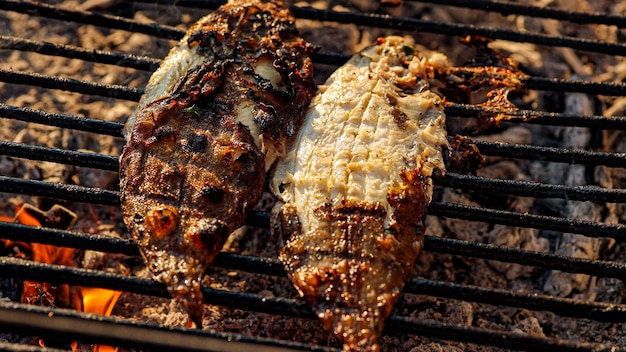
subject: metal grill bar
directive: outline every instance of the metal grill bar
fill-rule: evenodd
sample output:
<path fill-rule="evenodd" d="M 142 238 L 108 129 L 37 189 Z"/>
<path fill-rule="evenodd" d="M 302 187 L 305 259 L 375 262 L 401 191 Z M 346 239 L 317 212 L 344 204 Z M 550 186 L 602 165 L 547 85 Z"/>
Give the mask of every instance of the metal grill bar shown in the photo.
<path fill-rule="evenodd" d="M 154 281 L 106 273 L 97 271 L 37 263 L 15 258 L 0 258 L 0 266 L 5 275 L 18 275 L 25 280 L 50 282 L 54 284 L 64 284 L 103 287 L 115 290 L 120 290 L 161 297 L 169 297 L 165 286 Z M 414 280 L 408 285 L 419 294 L 428 294 L 421 291 L 436 290 L 438 286 L 448 295 L 458 299 L 474 298 L 480 300 L 485 300 L 484 294 L 493 295 L 494 299 L 484 303 L 492 304 L 511 303 L 515 306 L 520 304 L 530 309 L 537 308 L 550 311 L 554 308 L 562 310 L 565 315 L 579 314 L 571 311 L 577 308 L 603 320 L 617 319 L 622 322 L 626 313 L 626 306 L 606 303 L 589 303 L 584 301 L 529 294 L 515 294 L 502 290 L 490 290 L 460 285 L 434 282 L 427 280 Z M 267 297 L 255 294 L 203 288 L 205 303 L 272 314 L 278 314 L 293 317 L 313 319 L 315 315 L 307 304 L 296 300 L 277 297 Z M 393 333 L 398 322 L 404 321 L 404 332 L 416 334 L 424 322 L 399 316 L 391 316 L 386 332 Z M 455 338 L 445 337 L 448 341 Z M 563 340 L 549 339 L 557 342 Z M 467 292 L 469 296 L 463 296 Z M 484 332 L 484 329 L 477 329 Z"/>
<path fill-rule="evenodd" d="M 579 351 L 598 352 L 596 351 L 616 352 L 623 351 L 623 348 L 604 344 L 584 343 L 579 343 L 567 340 L 548 338 L 533 337 L 517 333 L 500 331 L 494 333 L 492 330 L 470 327 L 463 327 L 455 326 L 434 322 L 416 322 L 414 319 L 392 316 L 387 320 L 385 332 L 393 330 L 400 332 L 405 332 L 425 336 L 447 340 L 452 340 L 483 345 L 490 345 L 503 348 L 533 351 L 551 352 L 558 351 Z M 413 325 L 413 329 L 409 328 Z"/>
<path fill-rule="evenodd" d="M 30 122 L 59 127 L 112 136 L 121 138 L 122 134 L 123 124 L 118 123 L 80 117 L 71 115 L 54 113 L 44 111 L 12 106 L 0 103 L 0 117 L 13 119 L 21 121 Z"/>
<path fill-rule="evenodd" d="M 39 146 L 30 145 L 18 143 L 0 141 L 0 154 L 29 159 L 34 160 L 38 160 L 54 162 L 77 166 L 95 168 L 105 170 L 117 171 L 119 168 L 118 158 L 117 157 L 100 154 Z"/>
<path fill-rule="evenodd" d="M 408 282 L 405 288 L 405 292 L 424 295 L 488 304 L 512 306 L 524 309 L 535 310 L 545 310 L 547 306 L 550 311 L 561 316 L 565 316 L 577 318 L 590 319 L 607 322 L 623 322 L 626 315 L 626 305 L 617 305 L 610 303 L 590 302 L 529 293 L 516 293 L 509 290 L 487 289 L 478 287 L 421 279 L 415 279 Z"/>
<path fill-rule="evenodd" d="M 39 181 L 0 176 L 0 191 L 9 193 L 56 198 L 79 202 L 87 202 L 93 204 L 116 205 L 120 205 L 119 192 L 112 191 L 75 185 L 61 184 Z"/>
<path fill-rule="evenodd" d="M 592 237 L 610 237 L 620 240 L 626 240 L 626 226 L 619 224 L 607 224 L 581 220 L 529 214 L 482 208 L 442 202 L 432 202 L 429 207 L 428 214 L 432 215 L 476 221 L 481 221 L 521 227 L 537 228 L 572 233 L 577 233 Z M 112 191 L 73 185 L 57 184 L 34 180 L 29 180 L 0 176 L 0 192 L 14 193 L 28 195 L 48 197 L 95 204 L 119 205 L 119 193 Z M 265 224 L 266 216 L 257 217 L 252 215 L 253 223 L 247 222 L 253 226 L 255 221 Z"/>
<path fill-rule="evenodd" d="M 35 227 L 14 223 L 0 222 L 1 238 L 14 241 L 30 242 L 37 243 L 88 250 L 92 250 L 111 253 L 118 253 L 133 256 L 138 256 L 139 252 L 136 244 L 130 241 L 112 237 L 94 235 L 41 227 Z"/>
<path fill-rule="evenodd" d="M 527 77 L 520 80 L 530 89 L 549 91 L 563 91 L 585 93 L 593 92 L 594 95 L 626 96 L 626 84 L 621 83 L 603 82 L 598 82 L 574 80 L 570 81 L 562 79 L 538 77 Z"/>
<path fill-rule="evenodd" d="M 33 346 L 20 344 L 9 343 L 0 341 L 0 352 L 68 352 L 65 350 L 47 347 L 43 348 L 37 346 Z"/>
<path fill-rule="evenodd" d="M 431 294 L 443 297 L 483 303 L 508 305 L 537 310 L 546 309 L 562 315 L 607 321 L 624 322 L 626 314 L 626 306 L 570 300 L 547 296 L 539 296 L 532 294 L 516 294 L 506 291 L 492 290 L 426 280 L 414 280 L 407 285 L 407 292 L 418 294 Z M 551 351 L 560 348 L 574 351 L 621 350 L 605 344 L 579 343 L 547 338 L 535 338 L 504 332 L 472 328 L 457 327 L 433 322 L 420 322 L 409 318 L 392 316 L 387 324 L 388 332 L 403 332 L 457 341 L 484 344 L 501 347 Z M 499 260 L 527 265 L 540 265 L 545 268 L 554 268 L 565 271 L 587 273 L 594 275 L 626 278 L 626 266 L 618 263 L 583 260 L 546 254 L 511 249 L 440 238 L 426 237 L 425 248 L 443 253 Z M 430 213 L 454 212 L 446 217 L 502 223 L 502 219 L 510 221 L 509 225 L 533 227 L 542 224 L 540 228 L 560 229 L 565 232 L 577 232 L 572 229 L 597 237 L 613 236 L 619 238 L 625 227 L 549 217 L 512 213 L 445 203 L 434 203 Z M 570 187 L 470 177 L 450 173 L 435 182 L 441 186 L 466 188 L 477 187 L 485 190 L 537 197 L 565 197 L 572 199 L 625 201 L 623 191 L 599 189 L 591 187 Z M 249 309 L 274 314 L 313 317 L 309 309 L 296 301 L 262 296 L 205 289 L 209 303 L 226 305 L 227 307 Z M 607 160 L 620 168 L 625 164 L 619 160 L 625 156 L 606 153 L 566 151 L 560 155 L 569 159 L 557 158 L 561 149 L 526 146 L 503 147 L 483 142 L 477 142 L 481 152 L 492 155 L 536 157 L 533 152 L 549 151 L 552 155 L 543 160 L 570 162 L 575 158 L 579 161 L 603 164 L 600 160 Z M 115 192 L 64 185 L 49 187 L 44 182 L 22 183 L 0 178 L 0 189 L 17 190 L 35 185 L 35 193 L 41 192 L 45 195 L 58 194 L 60 198 L 80 201 L 82 195 L 90 203 L 118 205 L 120 196 Z M 0 148 L 8 150 L 9 155 L 30 158 L 28 148 L 33 149 L 35 157 L 48 153 L 44 160 L 109 170 L 117 170 L 117 161 L 115 157 L 89 154 L 90 161 L 78 161 L 76 152 L 59 150 L 52 148 L 29 147 L 13 143 L 0 143 Z M 580 81 L 565 81 L 531 77 L 527 82 L 528 88 L 583 92 L 600 87 L 600 94 L 626 96 L 626 85 Z M 130 255 L 137 255 L 137 248 L 129 241 L 104 238 L 93 241 L 93 236 L 66 232 L 54 232 L 63 236 L 61 242 L 106 248 L 105 252 L 121 248 Z M 588 117 L 576 116 L 564 116 L 565 123 L 578 123 L 596 128 L 606 125 L 617 125 L 624 129 L 626 117 L 607 119 L 603 117 L 591 117 L 591 121 L 597 118 L 601 124 L 592 123 Z M 259 270 L 277 271 L 284 275 L 280 263 L 257 258 L 242 260 L 252 267 L 260 261 L 266 264 L 253 267 L 259 274 L 268 274 Z M 563 125 L 562 117 L 536 111 L 538 117 L 531 118 L 531 123 Z M 338 64 L 343 62 L 348 56 L 329 53 L 316 54 L 315 62 Z M 236 269 L 246 268 L 241 262 L 233 261 L 232 255 L 221 253 L 216 260 L 217 266 L 226 263 Z M 269 221 L 268 213 L 255 213 L 247 223 L 267 228 Z M 325 21 L 340 13 L 305 9 L 295 9 L 310 17 L 323 16 Z M 390 20 L 392 28 L 402 29 L 405 24 L 420 30 L 420 23 L 431 23 L 427 21 L 415 22 L 410 19 L 400 19 L 404 25 Z M 32 40 L 8 44 L 19 50 L 37 51 Z M 139 95 L 127 94 L 122 86 L 118 96 L 101 95 L 121 99 L 138 100 L 141 95 L 141 90 L 135 90 Z M 17 239 L 17 232 L 30 233 L 33 228 L 15 224 L 7 224 Z M 89 54 L 63 46 L 60 56 Z M 450 31 L 472 30 L 489 30 L 485 28 L 468 26 L 448 27 Z M 89 61 L 110 60 L 120 55 L 98 52 L 99 57 Z M 147 281 L 140 283 L 158 295 L 163 293 L 163 287 L 151 287 Z M 33 268 L 32 264 L 19 265 L 19 278 Z M 602 49 L 619 51 L 626 56 L 626 46 L 615 45 Z M 41 229 L 41 233 L 36 231 L 32 236 L 41 238 L 45 241 L 56 241 L 44 237 L 49 229 Z M 576 38 L 539 36 L 537 40 L 563 40 L 567 41 Z M 585 50 L 596 44 L 593 40 L 575 43 Z M 106 126 L 116 136 L 120 136 L 121 124 Z M 106 287 L 106 280 L 94 276 L 95 287 Z M 476 112 L 470 107 L 456 106 L 457 110 L 466 114 Z M 144 64 L 148 61 L 132 57 L 131 65 Z M 53 46 L 46 46 L 40 53 L 50 55 Z M 69 85 L 74 89 L 81 89 L 79 80 Z M 66 276 L 61 275 L 62 281 L 73 276 L 71 267 Z M 132 25 L 132 21 L 121 19 L 121 26 Z M 119 19 L 109 15 L 102 23 Z M 49 327 L 44 327 L 42 334 L 51 333 Z M 151 59 L 150 65 L 158 65 L 158 60 Z M 81 19 L 94 15 L 84 12 Z M 112 328 L 112 326 L 100 326 L 99 330 Z M 545 225 L 546 221 L 553 222 L 553 227 Z M 146 349 L 146 341 L 138 345 Z M 90 92 L 93 88 L 88 86 L 84 92 Z M 478 109 L 478 113 L 486 113 L 485 109 Z M 8 83 L 23 84 L 22 80 Z M 28 13 L 41 15 L 31 9 Z M 519 116 L 521 121 L 529 116 Z M 183 31 L 174 30 L 179 36 Z M 90 193 L 98 194 L 92 199 Z M 510 35 L 504 30 L 501 35 Z M 84 282 L 80 276 L 76 281 Z M 113 282 L 119 278 L 110 278 Z M 101 342 L 110 343 L 110 339 Z M 181 350 L 177 342 L 176 349 Z M 387 17 L 375 15 L 382 19 Z M 3 40 L 0 36 L 0 46 Z M 99 93 L 84 93 L 98 95 Z"/>
<path fill-rule="evenodd" d="M 494 305 L 503 305 L 534 310 L 550 311 L 562 316 L 592 319 L 607 322 L 623 322 L 626 315 L 626 305 L 598 302 L 591 302 L 530 293 L 515 293 L 508 290 L 487 289 L 471 286 L 421 279 L 413 279 L 407 284 L 405 292 L 415 294 L 420 294 Z M 169 297 L 163 285 L 150 280 L 107 274 L 97 271 L 37 263 L 15 258 L 1 258 L 0 265 L 6 274 L 17 275 L 27 267 L 29 274 L 20 277 L 27 280 L 50 281 L 55 284 L 77 284 L 98 287 L 105 285 L 110 289 L 127 291 L 164 297 Z M 238 305 L 244 300 L 256 299 L 261 296 L 242 293 L 235 293 L 204 288 L 208 303 L 223 305 L 236 308 L 244 308 Z M 260 274 L 285 276 L 280 263 L 254 257 L 246 259 L 252 271 Z M 238 256 L 221 252 L 219 262 L 236 261 L 226 266 L 240 270 Z M 291 315 L 278 307 L 275 311 L 271 305 L 261 311 L 266 313 Z M 296 316 L 311 318 L 308 308 L 298 308 Z M 291 301 L 279 298 L 280 302 Z M 253 304 L 255 310 L 259 309 Z"/>
<path fill-rule="evenodd" d="M 0 324 L 5 330 L 22 333 L 29 333 L 41 336 L 70 341 L 75 340 L 82 340 L 94 343 L 110 344 L 126 348 L 132 348 L 152 350 L 170 350 L 194 352 L 199 351 L 267 351 L 338 351 L 335 349 L 278 340 L 247 336 L 239 334 L 202 331 L 194 329 L 181 329 L 161 327 L 154 324 L 140 323 L 124 319 L 96 316 L 63 309 L 44 308 L 9 302 L 0 302 Z"/>
<path fill-rule="evenodd" d="M 20 72 L 0 69 L 0 81 L 8 83 L 27 85 L 60 90 L 132 101 L 139 101 L 144 92 L 142 89 L 132 88 L 125 86 L 100 84 L 81 80 L 44 75 L 36 73 Z M 572 81 L 535 77 L 521 79 L 529 88 L 533 89 L 555 91 L 584 92 L 594 91 L 597 95 L 626 96 L 626 84 L 622 83 L 582 81 Z M 496 109 L 478 109 L 474 111 L 468 108 L 452 110 L 464 114 L 493 111 L 507 111 Z M 532 116 L 541 116 L 542 112 L 528 112 L 531 118 L 529 122 L 533 121 Z M 512 115 L 519 115 L 524 112 L 518 112 Z"/>
<path fill-rule="evenodd" d="M 544 198 L 564 198 L 572 200 L 588 200 L 602 202 L 626 203 L 626 190 L 616 189 L 608 189 L 592 186 L 574 186 L 547 184 L 514 180 L 505 180 L 465 175 L 449 172 L 444 175 L 436 174 L 434 178 L 435 184 L 439 186 L 485 191 L 529 197 Z M 119 167 L 118 158 L 114 156 L 46 147 L 29 145 L 17 143 L 0 141 L 0 154 L 16 157 L 55 162 L 77 166 L 95 168 L 104 170 L 117 171 Z M 626 155 L 612 155 L 623 158 L 620 162 L 619 166 L 625 167 L 624 162 Z M 561 158 L 559 162 L 564 162 L 568 159 Z M 563 150 L 554 148 L 558 152 Z M 534 153 L 527 157 L 532 158 Z"/>
<path fill-rule="evenodd" d="M 626 117 L 581 116 L 560 114 L 529 110 L 511 111 L 504 109 L 483 108 L 474 106 L 453 104 L 445 107 L 446 114 L 470 117 L 475 117 L 480 113 L 515 115 L 521 115 L 519 120 L 513 119 L 509 121 L 523 121 L 527 123 L 533 123 L 569 126 L 591 127 L 598 129 L 626 130 Z M 122 137 L 123 124 L 63 114 L 52 113 L 44 111 L 12 106 L 0 103 L 0 117 L 9 118 L 22 121 L 31 122 L 101 134 Z M 569 153 L 566 159 L 570 162 L 579 157 L 575 155 L 583 155 L 588 151 L 569 151 L 562 149 L 557 150 Z M 533 155 L 532 158 L 539 158 L 549 155 L 549 149 L 540 150 L 545 155 Z M 486 142 L 475 142 L 483 148 L 487 146 Z M 509 148 L 502 145 L 499 150 Z M 607 161 L 607 167 L 609 164 L 615 161 Z M 490 152 L 485 150 L 486 155 Z M 593 154 L 598 152 L 587 152 Z M 519 146 L 523 149 L 527 147 Z M 558 162 L 562 160 L 554 159 Z M 620 159 L 619 154 L 616 158 Z"/>
<path fill-rule="evenodd" d="M 481 10 L 492 12 L 498 12 L 504 15 L 512 15 L 510 14 L 554 19 L 583 24 L 598 24 L 613 25 L 622 28 L 626 26 L 626 17 L 622 16 L 602 13 L 581 12 L 558 9 L 508 2 L 492 0 L 474 0 L 470 1 L 458 0 L 409 0 L 416 2 L 429 3 Z"/>
<path fill-rule="evenodd" d="M 523 121 L 527 123 L 534 123 L 567 126 L 576 126 L 600 129 L 626 130 L 626 117 L 581 116 L 560 114 L 529 110 L 511 111 L 504 109 L 483 108 L 474 106 L 453 104 L 445 107 L 445 113 L 454 116 L 476 117 L 480 113 L 496 114 L 500 113 L 508 115 L 521 115 L 519 119 L 511 119 L 510 121 Z M 122 137 L 123 124 L 63 114 L 52 113 L 44 111 L 12 106 L 0 103 L 0 117 L 72 129 L 118 137 Z M 593 155 L 597 155 L 607 159 L 605 166 L 621 167 L 619 161 L 621 157 L 618 152 L 614 158 L 606 154 L 612 153 L 605 153 L 582 151 L 569 151 L 565 149 L 555 149 L 536 147 L 541 149 L 540 154 L 535 155 L 529 154 L 534 159 L 545 157 L 553 155 L 555 159 L 544 159 L 551 161 L 562 162 L 558 157 L 558 153 L 568 154 L 562 159 L 575 164 L 579 157 L 590 163 Z M 475 141 L 485 154 L 495 153 L 494 149 L 501 150 L 516 148 L 514 153 L 523 153 L 522 150 L 532 150 L 532 146 L 511 146 L 501 145 L 496 148 L 488 148 L 486 142 Z M 591 156 L 588 160 L 586 155 Z"/>
<path fill-rule="evenodd" d="M 581 164 L 595 166 L 605 165 L 609 167 L 626 168 L 626 153 L 615 153 L 565 149 L 560 148 L 513 144 L 484 142 L 485 141 L 475 141 L 476 145 L 482 154 L 486 155 L 535 160 L 539 160 L 572 164 Z"/>
<path fill-rule="evenodd" d="M 48 308 L 36 308 L 14 303 L 2 302 L 0 306 L 0 316 L 10 317 L 21 323 L 15 327 L 3 319 L 0 323 L 10 330 L 21 328 L 39 334 L 51 331 L 69 339 L 78 338 L 99 343 L 109 343 L 113 341 L 121 347 L 134 348 L 148 346 L 149 348 L 166 349 L 174 348 L 183 351 L 206 351 L 208 346 L 215 346 L 225 351 L 232 351 L 232 345 L 237 343 L 224 344 L 224 340 L 249 342 L 251 338 L 233 334 L 222 334 L 215 340 L 215 333 L 211 334 L 187 329 L 163 329 L 150 324 L 141 324 L 122 319 L 106 318 L 97 318 L 84 314 L 65 310 Z M 487 344 L 495 346 L 537 351 L 552 351 L 556 348 L 561 351 L 612 351 L 619 352 L 624 350 L 597 343 L 580 343 L 549 338 L 536 338 L 516 333 L 461 327 L 431 322 L 418 322 L 412 319 L 393 317 L 387 322 L 389 326 L 401 332 L 417 330 L 422 335 L 473 343 Z M 302 350 L 319 351 L 337 351 L 330 348 L 323 348 L 284 342 Z M 66 335 L 59 327 L 75 328 L 77 333 L 71 336 Z M 244 346 L 255 350 L 264 351 L 266 346 Z M 172 345 L 172 341 L 183 342 L 181 347 Z M 267 341 L 268 346 L 274 341 Z M 206 343 L 210 338 L 212 343 Z M 114 329 L 114 326 L 123 328 Z"/>
<path fill-rule="evenodd" d="M 352 24 L 370 27 L 386 28 L 400 30 L 418 31 L 448 35 L 463 36 L 471 35 L 551 46 L 558 46 L 613 55 L 626 56 L 626 46 L 619 44 L 562 36 L 558 37 L 497 28 L 481 27 L 470 25 L 438 22 L 409 18 L 399 18 L 386 15 L 343 12 L 296 7 L 292 5 L 291 9 L 296 17 L 320 21 L 327 21 Z M 143 33 L 169 39 L 179 40 L 185 32 L 168 26 L 158 25 L 146 25 L 116 16 L 103 15 L 82 11 L 75 11 L 56 8 L 52 6 L 40 3 L 29 3 L 7 0 L 1 0 L 0 8 L 13 11 L 63 20 L 70 20 L 76 22 Z M 206 6 L 217 7 L 225 2 L 220 0 L 216 1 L 206 0 Z"/>
<path fill-rule="evenodd" d="M 0 81 L 8 83 L 28 85 L 52 89 L 57 89 L 66 91 L 112 98 L 137 101 L 141 98 L 143 91 L 138 89 L 117 85 L 108 85 L 89 82 L 75 79 L 44 75 L 36 73 L 26 73 L 0 69 Z"/>
<path fill-rule="evenodd" d="M 507 119 L 507 121 L 546 125 L 571 126 L 587 127 L 598 129 L 609 129 L 626 130 L 626 116 L 613 116 L 609 117 L 598 115 L 591 116 L 577 115 L 573 115 L 533 110 L 513 109 L 504 109 L 462 104 L 447 104 L 445 107 L 445 113 L 453 116 L 472 117 L 476 118 L 482 114 L 489 114 L 494 115 L 501 114 L 513 117 Z"/>
<path fill-rule="evenodd" d="M 608 261 L 582 259 L 548 253 L 537 252 L 498 246 L 487 244 L 476 243 L 453 239 L 430 236 L 425 236 L 424 245 L 424 250 L 434 252 L 478 258 L 518 264 L 523 265 L 528 265 L 574 273 L 581 273 L 603 277 L 611 277 L 621 279 L 626 279 L 626 264 Z"/>
<path fill-rule="evenodd" d="M 362 26 L 424 32 L 465 37 L 471 35 L 520 42 L 524 42 L 555 47 L 564 47 L 613 55 L 626 56 L 626 46 L 594 40 L 590 40 L 563 36 L 552 36 L 511 30 L 507 29 L 486 27 L 480 27 L 472 25 L 451 23 L 447 23 L 410 18 L 402 18 L 376 14 L 365 14 L 346 12 L 339 12 L 327 10 L 318 10 L 311 8 L 292 7 L 291 9 L 296 17 L 320 21 L 327 21 L 353 24 Z"/>
<path fill-rule="evenodd" d="M 482 208 L 457 204 L 440 202 L 432 202 L 429 207 L 428 214 L 433 215 L 475 221 L 479 221 L 521 227 L 533 228 L 580 234 L 590 237 L 610 237 L 620 241 L 626 240 L 626 226 L 619 224 L 608 224 L 565 218 L 528 214 L 499 210 Z"/>
<path fill-rule="evenodd" d="M 618 189 L 607 189 L 594 186 L 570 186 L 559 184 L 547 184 L 535 182 L 489 178 L 457 174 L 449 172 L 442 176 L 438 176 L 434 178 L 435 184 L 439 186 L 481 191 L 507 195 L 507 194 L 527 197 L 544 198 L 564 198 L 570 200 L 585 200 L 601 202 L 618 203 L 626 203 L 626 190 Z"/>
<path fill-rule="evenodd" d="M 626 17 L 601 13 L 589 13 L 556 9 L 551 8 L 488 0 L 474 0 L 470 2 L 462 0 L 445 0 L 441 1 L 433 0 L 409 0 L 414 2 L 433 3 L 439 5 L 455 6 L 465 8 L 469 8 L 493 12 L 499 12 L 505 15 L 509 15 L 513 14 L 556 19 L 577 23 L 590 24 L 599 24 L 614 25 L 620 27 L 626 26 Z M 213 9 L 225 2 L 221 1 L 191 0 L 135 0 L 139 2 L 146 2 L 187 7 L 191 7 L 207 9 Z"/>
<path fill-rule="evenodd" d="M 152 58 L 145 56 L 140 57 L 128 54 L 110 52 L 94 49 L 85 49 L 81 47 L 59 44 L 44 41 L 40 41 L 23 38 L 10 36 L 0 36 L 0 49 L 7 49 L 34 52 L 45 55 L 58 56 L 86 61 L 132 68 L 153 72 L 157 68 L 162 60 Z"/>
<path fill-rule="evenodd" d="M 0 9 L 60 20 L 100 26 L 107 28 L 118 29 L 134 32 L 142 33 L 167 39 L 178 40 L 183 36 L 184 32 L 173 27 L 169 26 L 154 24 L 147 24 L 134 21 L 118 16 L 105 15 L 84 11 L 72 10 L 64 9 L 43 3 L 37 2 L 28 2 L 13 0 L 0 0 Z"/>
<path fill-rule="evenodd" d="M 523 265 L 528 265 L 574 273 L 580 273 L 602 277 L 608 277 L 626 279 L 626 264 L 595 260 L 580 259 L 548 253 L 544 253 L 471 242 L 446 238 L 426 236 L 424 242 L 424 250 L 433 252 L 492 260 Z M 15 241 L 25 241 L 86 250 L 91 250 L 135 256 L 139 255 L 139 251 L 133 242 L 121 239 L 47 228 L 31 227 L 19 224 L 7 223 L 0 223 L 2 238 Z M 260 274 L 280 276 L 285 276 L 282 264 L 277 261 L 255 257 L 238 255 L 230 253 L 219 253 L 213 265 Z M 266 227 L 259 223 L 258 227 Z"/>

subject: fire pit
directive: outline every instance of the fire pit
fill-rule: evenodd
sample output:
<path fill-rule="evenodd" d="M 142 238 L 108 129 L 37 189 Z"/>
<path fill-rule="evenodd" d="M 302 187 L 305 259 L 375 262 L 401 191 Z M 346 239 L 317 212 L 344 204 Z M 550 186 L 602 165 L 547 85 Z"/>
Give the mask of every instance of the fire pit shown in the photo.
<path fill-rule="evenodd" d="M 426 48 L 442 51 L 458 64 L 472 59 L 474 50 L 457 42 L 459 37 L 478 36 L 494 39 L 490 46 L 518 62 L 528 77 L 523 79 L 528 91 L 510 98 L 520 109 L 487 108 L 470 101 L 447 101 L 448 133 L 468 137 L 487 161 L 475 176 L 451 172 L 435 177 L 436 196 L 429 209 L 424 253 L 419 257 L 416 271 L 388 322 L 380 345 L 383 351 L 479 351 L 490 350 L 575 351 L 626 350 L 624 288 L 626 248 L 623 243 L 626 196 L 623 185 L 626 180 L 626 124 L 625 45 L 621 45 L 626 17 L 615 15 L 626 5 L 612 1 L 555 2 L 552 7 L 541 8 L 520 2 L 464 1 L 406 1 L 398 8 L 383 7 L 376 1 L 296 3 L 292 8 L 304 38 L 322 47 L 314 57 L 319 84 L 354 52 L 385 34 L 409 35 Z M 166 288 L 152 281 L 124 226 L 120 213 L 117 172 L 123 122 L 132 112 L 152 71 L 193 21 L 219 5 L 220 1 L 64 1 L 41 3 L 0 0 L 0 56 L 0 179 L 1 215 L 11 218 L 24 203 L 46 211 L 58 203 L 78 215 L 70 230 L 0 221 L 0 240 L 11 245 L 0 250 L 0 349 L 19 350 L 38 343 L 66 351 L 73 340 L 84 350 L 104 350 L 103 344 L 138 350 L 337 350 L 341 345 L 320 326 L 311 310 L 299 300 L 280 264 L 269 232 L 268 195 L 249 219 L 247 227 L 233 234 L 203 282 L 207 314 L 205 330 L 186 329 L 186 314 L 169 297 Z M 20 302 L 24 281 L 46 282 L 54 286 L 67 285 L 87 294 L 86 286 L 123 292 L 109 317 L 63 308 L 56 301 L 47 307 Z M 33 262 L 30 252 L 14 242 L 42 244 L 75 249 L 75 265 Z M 509 118 L 499 124 L 480 125 L 475 122 L 503 115 Z"/>

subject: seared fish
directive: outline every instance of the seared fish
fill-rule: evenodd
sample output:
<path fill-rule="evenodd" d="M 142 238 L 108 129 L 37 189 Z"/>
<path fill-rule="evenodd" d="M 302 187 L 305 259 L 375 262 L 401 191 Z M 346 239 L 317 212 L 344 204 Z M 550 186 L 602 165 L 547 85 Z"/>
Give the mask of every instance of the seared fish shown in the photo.
<path fill-rule="evenodd" d="M 427 58 L 418 56 L 414 49 L 398 37 L 388 37 L 351 58 L 345 65 L 334 72 L 315 97 L 291 150 L 278 164 L 271 185 L 281 202 L 274 208 L 272 229 L 278 236 L 282 247 L 279 256 L 299 293 L 311 304 L 325 328 L 333 332 L 342 340 L 345 350 L 378 351 L 377 340 L 406 280 L 411 277 L 415 260 L 422 247 L 425 213 L 432 196 L 432 173 L 435 168 L 444 170 L 441 147 L 447 145 L 442 99 L 430 90 L 427 80 L 432 74 L 447 69 L 447 60 L 443 54 L 434 54 Z"/>
<path fill-rule="evenodd" d="M 156 281 L 166 284 L 172 296 L 182 300 L 196 325 L 201 325 L 203 299 L 200 281 L 206 268 L 221 249 L 228 235 L 243 224 L 250 211 L 261 198 L 266 173 L 276 158 L 285 152 L 287 138 L 294 134 L 314 93 L 312 63 L 308 55 L 313 47 L 299 37 L 293 16 L 281 2 L 266 0 L 232 0 L 193 25 L 152 76 L 137 109 L 125 126 L 127 141 L 120 159 L 121 199 L 124 219 Z"/>

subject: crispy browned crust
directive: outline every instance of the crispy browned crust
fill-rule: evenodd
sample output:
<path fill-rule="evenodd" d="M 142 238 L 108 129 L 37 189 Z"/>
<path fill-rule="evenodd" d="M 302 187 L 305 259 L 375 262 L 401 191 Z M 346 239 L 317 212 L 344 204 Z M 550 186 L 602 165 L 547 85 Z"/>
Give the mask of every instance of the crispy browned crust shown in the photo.
<path fill-rule="evenodd" d="M 515 111 L 517 107 L 509 100 L 509 92 L 523 92 L 527 89 L 524 81 L 528 76 L 520 70 L 516 62 L 488 46 L 492 39 L 474 36 L 468 36 L 460 39 L 460 42 L 473 48 L 476 54 L 471 62 L 459 67 L 452 67 L 444 72 L 439 72 L 435 75 L 443 81 L 446 86 L 442 91 L 449 103 L 458 103 L 473 104 L 487 108 L 487 110 L 477 114 L 476 129 L 485 126 L 498 126 L 501 122 L 518 116 L 487 111 L 492 107 L 499 111 L 510 109 Z"/>
<path fill-rule="evenodd" d="M 224 5 L 189 30 L 187 43 L 179 44 L 198 48 L 198 54 L 205 57 L 204 63 L 183 74 L 170 95 L 146 104 L 136 112 L 134 125 L 121 157 L 120 180 L 124 219 L 156 280 L 166 284 L 173 295 L 182 298 L 196 323 L 201 320 L 203 298 L 200 289 L 201 276 L 223 245 L 228 235 L 243 224 L 245 219 L 262 194 L 266 166 L 265 157 L 268 150 L 283 152 L 287 137 L 293 135 L 314 92 L 311 62 L 307 54 L 311 49 L 309 44 L 299 38 L 292 15 L 280 2 L 248 1 L 237 0 Z M 255 77 L 254 70 L 260 59 L 270 59 L 281 78 L 280 87 L 275 87 L 261 77 Z M 238 106 L 245 101 L 252 102 L 254 121 L 263 137 L 253 136 L 247 126 L 236 120 Z"/>
<path fill-rule="evenodd" d="M 296 205 L 291 203 L 283 204 L 276 213 L 273 231 L 282 236 L 280 257 L 294 285 L 313 307 L 326 329 L 334 332 L 344 342 L 344 350 L 365 351 L 378 351 L 377 340 L 383 329 L 384 324 L 400 294 L 405 282 L 409 279 L 413 271 L 415 259 L 420 253 L 422 246 L 426 208 L 429 202 L 426 192 L 426 181 L 417 169 L 401 173 L 402 183 L 389 191 L 388 202 L 395 210 L 388 228 L 384 227 L 386 212 L 381 203 L 343 201 L 339 206 L 326 205 L 315 210 L 314 214 L 324 225 L 314 231 L 304 233 L 300 231 Z"/>

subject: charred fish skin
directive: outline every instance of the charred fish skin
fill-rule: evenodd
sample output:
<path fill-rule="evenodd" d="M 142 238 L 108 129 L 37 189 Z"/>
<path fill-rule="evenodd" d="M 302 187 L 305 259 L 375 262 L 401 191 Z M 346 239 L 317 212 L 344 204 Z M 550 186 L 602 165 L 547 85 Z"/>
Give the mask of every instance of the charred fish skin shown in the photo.
<path fill-rule="evenodd" d="M 122 208 L 125 222 L 155 279 L 166 285 L 173 296 L 181 299 L 197 326 L 201 322 L 203 300 L 200 281 L 206 268 L 221 249 L 228 235 L 243 224 L 249 213 L 261 197 L 266 173 L 276 158 L 285 152 L 287 141 L 295 132 L 314 93 L 312 63 L 308 55 L 313 47 L 299 37 L 293 16 L 281 2 L 266 0 L 233 0 L 196 22 L 154 73 L 136 110 L 125 126 L 127 142 L 120 158 L 120 183 Z"/>
<path fill-rule="evenodd" d="M 442 98 L 430 91 L 427 80 L 435 70 L 445 70 L 448 64 L 443 54 L 421 57 L 399 37 L 387 37 L 353 57 L 332 75 L 314 98 L 292 148 L 284 159 L 279 160 L 270 186 L 281 202 L 273 209 L 272 230 L 280 240 L 279 256 L 299 293 L 310 303 L 327 330 L 334 332 L 344 344 L 344 350 L 376 351 L 385 320 L 389 315 L 405 283 L 411 276 L 416 258 L 422 247 L 426 209 L 432 198 L 432 173 L 434 169 L 445 170 L 441 148 L 447 144 Z"/>

